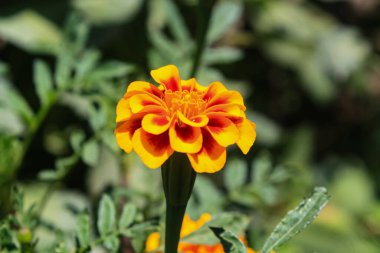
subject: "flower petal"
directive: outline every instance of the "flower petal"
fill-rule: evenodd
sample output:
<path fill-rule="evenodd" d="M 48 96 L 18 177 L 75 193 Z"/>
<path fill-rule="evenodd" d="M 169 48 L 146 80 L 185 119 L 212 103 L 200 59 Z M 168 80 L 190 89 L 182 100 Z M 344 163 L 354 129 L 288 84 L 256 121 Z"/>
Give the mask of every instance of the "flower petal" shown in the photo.
<path fill-rule="evenodd" d="M 207 129 L 218 144 L 224 147 L 226 147 L 229 145 L 233 144 L 237 141 L 239 137 L 239 133 L 238 129 L 232 121 L 225 117 L 219 116 L 213 116 L 209 117 L 209 122 L 207 126 L 206 127 Z"/>
<path fill-rule="evenodd" d="M 181 90 L 181 82 L 179 72 L 177 67 L 173 65 L 168 65 L 151 71 L 151 75 L 156 82 L 163 85 L 168 90 L 176 91 Z"/>
<path fill-rule="evenodd" d="M 147 132 L 156 135 L 160 134 L 166 131 L 169 127 L 171 123 L 170 119 L 164 114 L 149 114 L 145 115 L 142 121 L 142 128 Z"/>
<path fill-rule="evenodd" d="M 177 121 L 170 127 L 169 132 L 170 142 L 171 146 L 175 151 L 185 153 L 196 153 L 201 149 L 202 145 L 202 140 L 203 140 L 200 128 L 194 127 L 184 124 L 183 123 L 180 127 Z"/>
<path fill-rule="evenodd" d="M 159 135 L 154 135 L 146 132 L 140 127 L 134 134 L 132 140 L 134 149 L 141 159 L 146 166 L 152 169 L 160 167 L 170 156 L 173 152 L 173 150 L 170 146 L 169 138 L 167 132 L 165 132 Z"/>
<path fill-rule="evenodd" d="M 116 139 L 118 146 L 122 149 L 127 153 L 129 153 L 131 152 L 133 147 L 131 137 L 130 132 L 118 132 L 115 128 L 115 133 Z"/>
<path fill-rule="evenodd" d="M 149 94 L 160 98 L 163 94 L 164 93 L 155 86 L 154 85 L 147 82 L 141 81 L 135 81 L 131 83 L 130 83 L 124 96 L 126 98 L 130 97 L 136 94 Z"/>
<path fill-rule="evenodd" d="M 141 122 L 142 116 L 138 114 L 139 115 L 134 115 L 127 121 L 117 123 L 117 125 L 115 129 L 115 133 L 116 139 L 118 146 L 126 152 L 128 153 L 131 152 L 132 148 L 133 148 L 132 137 L 134 133 L 137 129 L 141 127 Z"/>
<path fill-rule="evenodd" d="M 240 93 L 235 91 L 225 91 L 221 93 L 212 98 L 207 105 L 207 108 L 209 108 L 216 105 L 225 104 L 233 104 L 237 105 L 243 110 L 245 110 L 246 109 L 244 105 L 243 99 Z"/>
<path fill-rule="evenodd" d="M 237 140 L 237 144 L 238 146 L 244 154 L 247 154 L 254 142 L 256 138 L 255 124 L 249 120 L 247 119 L 243 119 L 245 120 L 241 123 L 237 125 L 237 126 L 239 130 L 239 139 Z"/>
<path fill-rule="evenodd" d="M 192 78 L 188 80 L 181 80 L 181 82 L 182 90 L 186 90 L 190 92 L 191 91 L 204 91 L 208 88 L 199 84 L 198 83 L 195 78 Z"/>
<path fill-rule="evenodd" d="M 132 116 L 132 112 L 130 107 L 129 102 L 127 99 L 121 98 L 123 99 L 120 99 L 117 105 L 116 110 L 116 122 L 119 122 L 124 121 L 128 119 Z"/>
<path fill-rule="evenodd" d="M 132 112 L 134 113 L 138 113 L 145 109 L 146 112 L 147 107 L 150 108 L 155 109 L 153 108 L 158 107 L 157 110 L 161 109 L 159 108 L 163 109 L 163 106 L 161 102 L 154 98 L 146 94 L 139 94 L 132 96 L 130 99 L 130 107 Z"/>
<path fill-rule="evenodd" d="M 190 126 L 197 127 L 201 127 L 206 126 L 209 120 L 207 116 L 205 115 L 199 115 L 192 117 L 189 119 L 184 115 L 180 112 L 178 112 L 178 118 L 181 122 Z"/>
<path fill-rule="evenodd" d="M 211 99 L 216 96 L 216 95 L 225 91 L 227 91 L 226 87 L 221 83 L 219 82 L 215 82 L 211 83 L 206 92 L 203 98 L 206 102 L 207 101 Z"/>
<path fill-rule="evenodd" d="M 225 164 L 226 160 L 226 148 L 221 146 L 216 142 L 208 131 L 202 130 L 203 140 L 203 144 L 202 148 L 198 153 L 194 154 L 188 154 L 188 157 L 194 170 L 199 173 L 214 173 L 222 169 Z"/>

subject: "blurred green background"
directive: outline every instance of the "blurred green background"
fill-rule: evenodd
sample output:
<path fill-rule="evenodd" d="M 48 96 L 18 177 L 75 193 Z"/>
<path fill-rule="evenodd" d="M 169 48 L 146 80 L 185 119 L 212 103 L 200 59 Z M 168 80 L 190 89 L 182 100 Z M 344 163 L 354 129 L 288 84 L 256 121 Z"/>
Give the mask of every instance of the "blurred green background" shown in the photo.
<path fill-rule="evenodd" d="M 281 253 L 380 253 L 380 0 L 254 0 L 236 1 L 220 0 L 214 5 L 197 79 L 203 86 L 218 79 L 231 89 L 240 91 L 245 98 L 248 117 L 257 124 L 257 142 L 246 157 L 235 148 L 230 148 L 227 167 L 216 175 L 199 175 L 188 211 L 194 217 L 205 211 L 215 213 L 225 210 L 237 211 L 249 217 L 246 234 L 250 244 L 257 250 L 278 221 L 317 185 L 325 186 L 333 197 L 312 226 L 277 251 Z M 141 212 L 141 221 L 159 217 L 163 211 L 160 172 L 147 170 L 134 154 L 125 155 L 116 146 L 113 134 L 116 102 L 124 93 L 128 83 L 134 80 L 150 80 L 149 70 L 171 63 L 178 66 L 183 79 L 189 78 L 196 44 L 196 0 L 133 0 L 13 1 L 1 0 L 0 8 L 0 215 L 4 217 L 11 209 L 9 197 L 11 186 L 18 183 L 25 192 L 26 204 L 37 203 L 42 226 L 37 226 L 38 250 L 49 249 L 57 240 L 49 231 L 60 231 L 62 235 L 69 234 L 75 225 L 75 210 L 94 209 L 102 192 L 110 192 L 115 199 L 123 198 L 136 204 Z M 122 252 L 132 252 L 125 246 Z"/>

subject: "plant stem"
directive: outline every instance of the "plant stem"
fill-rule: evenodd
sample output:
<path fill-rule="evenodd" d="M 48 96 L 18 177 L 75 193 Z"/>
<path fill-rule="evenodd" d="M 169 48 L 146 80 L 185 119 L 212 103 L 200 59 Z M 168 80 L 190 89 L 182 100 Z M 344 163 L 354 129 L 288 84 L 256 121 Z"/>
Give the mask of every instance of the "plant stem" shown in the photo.
<path fill-rule="evenodd" d="M 166 209 L 166 222 L 165 233 L 166 237 L 165 242 L 165 253 L 177 253 L 178 246 L 180 238 L 180 233 L 182 225 L 183 219 L 186 209 L 186 205 L 172 205 L 168 203 L 167 202 Z"/>
<path fill-rule="evenodd" d="M 199 66 L 201 62 L 201 58 L 206 42 L 207 32 L 213 4 L 214 4 L 215 0 L 200 0 L 198 1 L 197 28 L 197 36 L 196 45 L 197 45 L 192 69 L 190 77 L 195 77 L 199 69 Z"/>
<path fill-rule="evenodd" d="M 178 243 L 179 243 L 181 227 L 187 204 L 192 192 L 196 177 L 196 173 L 191 166 L 186 154 L 176 152 L 162 165 L 162 176 L 166 202 L 166 206 L 165 249 L 165 253 L 177 253 Z"/>

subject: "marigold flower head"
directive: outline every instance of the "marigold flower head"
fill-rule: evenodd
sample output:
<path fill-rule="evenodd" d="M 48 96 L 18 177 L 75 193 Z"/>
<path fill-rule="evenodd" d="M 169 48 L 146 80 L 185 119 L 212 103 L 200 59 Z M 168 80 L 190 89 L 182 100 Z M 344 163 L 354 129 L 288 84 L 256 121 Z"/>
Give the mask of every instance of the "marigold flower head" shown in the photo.
<path fill-rule="evenodd" d="M 182 253 L 224 253 L 223 245 L 219 243 L 212 245 L 204 245 L 196 244 L 180 241 L 178 248 L 178 251 Z M 180 237 L 182 238 L 194 232 L 199 229 L 209 221 L 212 219 L 211 215 L 207 213 L 203 213 L 198 220 L 194 221 L 186 214 L 184 218 Z M 160 235 L 157 231 L 148 236 L 145 246 L 145 252 L 162 253 L 159 251 L 160 243 Z M 252 248 L 247 247 L 247 253 L 256 253 Z M 245 237 L 239 238 L 245 243 Z"/>
<path fill-rule="evenodd" d="M 139 155 L 145 165 L 150 168 L 158 168 L 175 152 L 185 153 L 195 171 L 200 173 L 204 172 L 211 173 L 218 171 L 223 168 L 226 160 L 226 147 L 236 143 L 245 155 L 256 140 L 255 124 L 247 119 L 244 112 L 246 108 L 240 93 L 228 90 L 221 82 L 212 82 L 208 88 L 197 83 L 196 79 L 181 80 L 177 66 L 169 65 L 152 71 L 151 76 L 159 85 L 158 87 L 147 82 L 139 81 L 131 82 L 124 96 L 118 103 L 116 111 L 116 125 L 115 133 L 118 145 L 127 153 L 133 150 Z"/>

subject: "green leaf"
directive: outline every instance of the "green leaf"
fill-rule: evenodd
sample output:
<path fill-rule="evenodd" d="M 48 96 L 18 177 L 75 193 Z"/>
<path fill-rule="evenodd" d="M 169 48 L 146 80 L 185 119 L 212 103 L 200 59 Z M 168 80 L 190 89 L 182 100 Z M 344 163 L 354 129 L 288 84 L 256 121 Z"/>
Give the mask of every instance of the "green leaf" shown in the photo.
<path fill-rule="evenodd" d="M 79 215 L 78 214 L 77 220 L 76 233 L 77 239 L 78 237 L 79 244 L 82 249 L 85 249 L 89 247 L 90 243 L 90 218 L 88 214 L 89 213 L 83 213 Z"/>
<path fill-rule="evenodd" d="M 76 79 L 80 80 L 82 78 L 94 69 L 98 62 L 101 56 L 99 51 L 95 50 L 87 50 L 83 55 L 78 61 L 76 65 L 76 71 L 75 75 Z"/>
<path fill-rule="evenodd" d="M 233 24 L 241 17 L 242 11 L 242 7 L 241 3 L 230 1 L 222 1 L 214 7 L 211 18 L 210 23 L 210 27 L 208 31 L 207 38 L 207 42 L 210 44 L 221 38 L 221 37 L 231 26 Z"/>
<path fill-rule="evenodd" d="M 223 246 L 224 251 L 227 253 L 246 253 L 247 251 L 245 246 L 239 238 L 233 233 L 229 231 L 224 230 L 223 228 L 211 227 L 210 228 L 217 237 L 218 237 L 221 242 Z"/>
<path fill-rule="evenodd" d="M 100 151 L 98 142 L 95 140 L 91 140 L 87 142 L 86 142 L 83 147 L 82 158 L 84 162 L 90 166 L 95 166 L 97 163 L 99 159 L 99 155 Z"/>
<path fill-rule="evenodd" d="M 101 65 L 94 70 L 91 74 L 91 80 L 97 81 L 106 79 L 119 78 L 125 77 L 127 75 L 135 71 L 135 67 L 133 65 L 118 61 L 110 61 Z"/>
<path fill-rule="evenodd" d="M 187 28 L 181 14 L 178 9 L 176 5 L 171 0 L 169 1 L 165 1 L 166 3 L 166 9 L 165 11 L 170 15 L 167 15 L 167 23 L 169 28 L 175 37 L 178 42 L 182 45 L 188 47 L 189 43 L 191 40 L 191 38 Z"/>
<path fill-rule="evenodd" d="M 6 80 L 0 77 L 0 105 L 2 105 L 10 109 L 15 112 L 22 117 L 25 122 L 30 123 L 34 120 L 34 115 L 33 111 L 28 103 L 10 83 Z"/>
<path fill-rule="evenodd" d="M 40 100 L 41 104 L 45 105 L 49 103 L 50 97 L 51 91 L 52 93 L 52 88 L 53 86 L 51 73 L 47 64 L 41 60 L 37 60 L 34 64 L 34 81 L 36 92 Z"/>
<path fill-rule="evenodd" d="M 84 15 L 87 20 L 94 24 L 101 25 L 116 23 L 124 22 L 129 20 L 134 17 L 136 13 L 140 10 L 143 0 L 127 0 L 129 1 L 121 0 L 110 0 L 106 1 L 102 0 L 73 0 L 72 3 L 75 9 Z"/>
<path fill-rule="evenodd" d="M 103 243 L 104 247 L 111 251 L 112 252 L 117 252 L 117 249 L 118 251 L 120 245 L 120 241 L 118 237 L 114 236 L 110 236 L 106 238 Z"/>
<path fill-rule="evenodd" d="M 282 130 L 279 124 L 278 124 L 274 121 L 266 116 L 256 111 L 248 111 L 247 114 L 247 118 L 248 118 L 256 124 L 257 140 L 257 142 L 263 145 L 271 147 L 279 142 L 282 135 Z"/>
<path fill-rule="evenodd" d="M 222 194 L 219 189 L 215 186 L 213 182 L 207 178 L 199 175 L 195 183 L 193 193 L 192 199 L 196 198 L 199 206 L 199 210 L 198 215 L 199 215 L 204 212 L 207 212 L 212 213 L 218 211 L 221 207 L 223 203 L 223 198 Z"/>
<path fill-rule="evenodd" d="M 268 253 L 277 248 L 284 243 L 293 237 L 302 230 L 306 228 L 316 217 L 324 206 L 328 203 L 329 196 L 326 189 L 322 187 L 318 187 L 314 189 L 313 195 L 309 198 L 301 202 L 298 207 L 289 212 L 281 221 L 276 227 L 270 236 L 266 241 L 260 253 Z"/>
<path fill-rule="evenodd" d="M 82 144 L 85 138 L 85 135 L 83 131 L 79 129 L 74 131 L 73 131 L 70 136 L 70 143 L 74 151 L 79 152 Z"/>
<path fill-rule="evenodd" d="M 68 86 L 68 84 L 73 66 L 73 61 L 71 55 L 66 52 L 64 52 L 58 55 L 55 73 L 55 76 L 54 76 L 57 87 L 62 88 L 64 88 Z"/>
<path fill-rule="evenodd" d="M 53 170 L 43 170 L 38 173 L 38 177 L 40 180 L 47 181 L 54 181 L 59 179 L 60 177 L 61 176 L 57 174 L 57 171 Z"/>
<path fill-rule="evenodd" d="M 124 205 L 122 213 L 119 220 L 119 229 L 122 230 L 128 227 L 132 224 L 135 219 L 137 211 L 137 209 L 135 205 L 131 203 L 126 203 L 128 204 Z"/>
<path fill-rule="evenodd" d="M 230 47 L 219 47 L 217 48 L 210 48 L 205 51 L 203 58 L 204 63 L 209 65 L 214 64 L 225 64 L 232 63 L 241 59 L 242 59 L 243 55 L 242 51 L 238 49 Z"/>
<path fill-rule="evenodd" d="M 116 213 L 115 206 L 111 198 L 107 195 L 103 195 L 101 199 L 99 208 L 98 213 L 98 217 L 97 226 L 101 236 L 103 236 L 107 235 L 112 232 L 115 228 Z"/>
<path fill-rule="evenodd" d="M 122 230 L 121 233 L 126 236 L 129 237 L 142 237 L 145 235 L 147 235 L 154 231 L 157 231 L 157 225 L 151 221 L 146 221 L 148 222 L 145 222 L 134 225 L 133 226 L 126 230 Z"/>
<path fill-rule="evenodd" d="M 225 170 L 224 171 L 224 181 L 226 186 L 229 191 L 235 190 L 243 186 L 247 176 L 247 165 L 245 161 L 243 160 L 237 159 L 233 159 L 228 162 L 228 163 Z"/>
<path fill-rule="evenodd" d="M 198 244 L 209 244 L 207 245 L 218 243 L 218 241 L 213 233 L 208 227 L 222 227 L 229 231 L 230 231 L 236 234 L 243 234 L 249 222 L 248 218 L 244 215 L 237 213 L 222 213 L 214 216 L 211 221 L 210 221 L 205 224 L 200 228 L 181 239 L 186 242 Z"/>
<path fill-rule="evenodd" d="M 63 37 L 60 30 L 51 22 L 32 10 L 25 10 L 10 17 L 0 19 L 0 35 L 4 40 L 14 44 L 28 51 L 35 53 L 46 53 L 53 54 L 57 52 L 63 43 Z"/>

